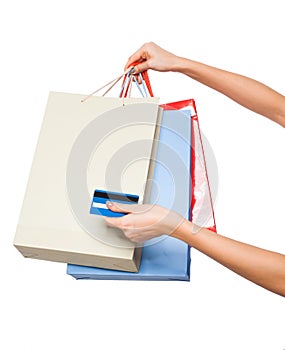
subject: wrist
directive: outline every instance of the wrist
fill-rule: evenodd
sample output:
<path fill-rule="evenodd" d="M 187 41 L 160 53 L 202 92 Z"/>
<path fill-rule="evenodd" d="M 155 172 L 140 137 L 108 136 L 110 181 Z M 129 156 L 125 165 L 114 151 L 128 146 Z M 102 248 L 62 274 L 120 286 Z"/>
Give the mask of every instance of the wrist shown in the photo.
<path fill-rule="evenodd" d="M 171 236 L 180 240 L 189 242 L 189 233 L 191 233 L 193 229 L 193 223 L 184 218 L 180 225 L 178 226 L 172 234 Z"/>
<path fill-rule="evenodd" d="M 203 70 L 205 70 L 206 65 L 200 63 L 186 58 L 181 57 L 177 57 L 174 64 L 173 63 L 173 67 L 172 71 L 175 72 L 184 74 L 195 80 L 200 81 L 201 77 L 201 73 L 203 76 Z"/>
<path fill-rule="evenodd" d="M 176 56 L 175 55 L 175 60 L 173 61 L 172 68 L 171 70 L 174 72 L 183 73 L 185 74 L 187 70 L 191 69 L 191 61 L 188 59 L 182 57 Z"/>

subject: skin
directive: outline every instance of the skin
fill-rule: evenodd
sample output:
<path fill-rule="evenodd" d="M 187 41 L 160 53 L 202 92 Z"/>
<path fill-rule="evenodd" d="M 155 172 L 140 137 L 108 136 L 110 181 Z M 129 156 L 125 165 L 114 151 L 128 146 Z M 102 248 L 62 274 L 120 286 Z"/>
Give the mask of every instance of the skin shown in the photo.
<path fill-rule="evenodd" d="M 110 226 L 116 227 L 122 230 L 128 239 L 140 243 L 163 234 L 167 234 L 183 241 L 243 277 L 281 296 L 285 296 L 285 255 L 263 249 L 222 236 L 204 228 L 197 229 L 193 223 L 185 219 L 178 214 L 156 205 L 126 205 L 107 202 L 110 210 L 129 214 L 118 218 L 106 218 L 106 223 Z M 163 72 L 170 71 L 182 73 L 199 82 L 222 93 L 248 109 L 260 114 L 285 127 L 285 97 L 267 86 L 253 79 L 237 74 L 229 72 L 175 55 L 161 48 L 153 43 L 146 43 L 130 57 L 125 67 L 126 70 L 135 62 L 140 62 L 135 67 L 134 75 L 149 69 Z"/>

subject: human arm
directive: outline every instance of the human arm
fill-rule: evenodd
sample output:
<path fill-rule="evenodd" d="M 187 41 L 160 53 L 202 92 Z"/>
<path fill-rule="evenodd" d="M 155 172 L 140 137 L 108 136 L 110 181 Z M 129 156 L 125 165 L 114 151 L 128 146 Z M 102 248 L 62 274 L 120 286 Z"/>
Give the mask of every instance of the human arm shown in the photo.
<path fill-rule="evenodd" d="M 170 71 L 182 73 L 203 84 L 218 91 L 245 107 L 272 120 L 285 127 L 285 97 L 279 93 L 265 85 L 255 80 L 242 75 L 230 72 L 220 69 L 195 61 L 185 58 L 177 56 L 161 48 L 153 43 L 149 43 L 143 45 L 139 50 L 130 57 L 126 65 L 126 69 L 138 60 L 142 62 L 136 66 L 135 74 L 148 69 L 151 69 L 163 72 Z"/>
<path fill-rule="evenodd" d="M 247 244 L 222 236 L 204 228 L 197 230 L 193 228 L 193 223 L 183 218 L 178 214 L 159 206 L 143 205 L 108 205 L 109 209 L 118 212 L 124 212 L 129 214 L 118 218 L 106 218 L 107 225 L 117 227 L 123 231 L 128 238 L 135 242 L 141 243 L 151 238 L 157 237 L 164 233 L 181 240 L 243 277 L 281 296 L 285 296 L 285 255 L 263 249 Z"/>
<path fill-rule="evenodd" d="M 198 250 L 239 275 L 275 293 L 285 297 L 285 255 L 275 252 L 259 248 L 255 246 L 240 242 L 213 232 L 204 228 L 200 230 L 198 234 L 193 234 L 191 230 L 192 223 L 186 221 L 173 235 L 173 237 L 179 238 Z"/>

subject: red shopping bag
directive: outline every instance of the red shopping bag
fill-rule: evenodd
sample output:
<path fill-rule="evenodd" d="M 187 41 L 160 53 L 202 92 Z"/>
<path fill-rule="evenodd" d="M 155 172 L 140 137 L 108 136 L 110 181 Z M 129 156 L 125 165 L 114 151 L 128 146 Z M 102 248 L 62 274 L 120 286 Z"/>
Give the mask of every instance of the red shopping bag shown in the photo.
<path fill-rule="evenodd" d="M 192 188 L 191 197 L 191 221 L 198 227 L 206 227 L 216 233 L 216 225 L 211 192 L 203 144 L 197 111 L 194 99 L 185 100 L 161 105 L 164 110 L 190 110 L 191 116 L 191 128 L 192 132 L 191 143 L 191 190 Z"/>

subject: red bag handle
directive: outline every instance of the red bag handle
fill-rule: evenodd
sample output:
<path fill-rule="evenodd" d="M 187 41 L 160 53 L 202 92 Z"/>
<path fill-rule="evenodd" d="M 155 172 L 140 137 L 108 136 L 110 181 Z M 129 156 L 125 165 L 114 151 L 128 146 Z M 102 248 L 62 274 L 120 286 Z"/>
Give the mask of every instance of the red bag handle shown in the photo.
<path fill-rule="evenodd" d="M 148 73 L 147 71 L 143 71 L 142 74 L 142 76 L 145 82 L 148 89 L 149 93 L 151 97 L 155 97 L 154 96 L 150 82 Z"/>

